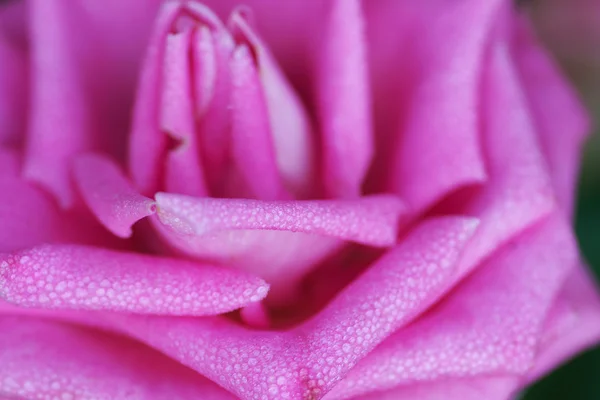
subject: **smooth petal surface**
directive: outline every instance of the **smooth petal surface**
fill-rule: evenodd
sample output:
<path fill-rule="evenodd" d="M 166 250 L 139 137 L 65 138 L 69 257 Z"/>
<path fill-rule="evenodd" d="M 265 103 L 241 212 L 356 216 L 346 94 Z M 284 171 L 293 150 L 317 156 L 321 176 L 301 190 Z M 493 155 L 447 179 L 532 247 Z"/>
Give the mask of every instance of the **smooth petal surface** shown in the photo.
<path fill-rule="evenodd" d="M 332 392 L 330 399 L 346 399 L 373 391 L 377 391 L 427 382 L 469 377 L 479 375 L 525 374 L 533 365 L 537 343 L 541 334 L 540 330 L 566 275 L 577 262 L 577 249 L 568 227 L 559 215 L 555 215 L 518 237 L 504 247 L 469 278 L 455 289 L 447 299 L 414 323 L 392 335 L 360 362 Z"/>
<path fill-rule="evenodd" d="M 240 45 L 234 50 L 230 64 L 232 80 L 231 98 L 232 116 L 232 132 L 231 141 L 233 161 L 239 174 L 251 197 L 266 200 L 275 200 L 284 199 L 289 197 L 284 187 L 278 170 L 274 144 L 269 117 L 269 111 L 256 66 L 249 49 L 246 45 Z"/>
<path fill-rule="evenodd" d="M 31 110 L 24 172 L 27 177 L 42 184 L 54 194 L 63 206 L 70 206 L 73 200 L 73 195 L 69 177 L 69 166 L 70 158 L 79 152 L 93 149 L 95 144 L 90 112 L 90 102 L 84 89 L 84 72 L 82 65 L 81 41 L 76 40 L 81 36 L 71 35 L 70 29 L 76 22 L 77 14 L 63 2 L 38 0 L 29 2 L 29 18 L 32 48 L 31 59 Z"/>
<path fill-rule="evenodd" d="M 479 217 L 482 223 L 473 243 L 467 250 L 461 268 L 465 274 L 476 266 L 479 262 L 509 239 L 549 214 L 555 207 L 555 198 L 543 155 L 538 147 L 536 131 L 527 110 L 526 100 L 520 88 L 513 62 L 510 56 L 506 31 L 498 28 L 498 34 L 490 45 L 489 56 L 482 82 L 481 114 L 482 118 L 482 144 L 487 163 L 489 180 L 472 199 L 463 206 L 457 205 L 461 212 Z M 500 25 L 506 21 L 500 20 Z"/>
<path fill-rule="evenodd" d="M 190 370 L 144 346 L 126 339 L 64 324 L 25 317 L 0 316 L 0 377 L 0 395 L 10 398 L 63 399 L 83 399 L 122 400 L 135 398 L 153 400 L 188 399 L 233 400 L 233 396 Z"/>
<path fill-rule="evenodd" d="M 565 361 L 579 351 L 600 341 L 600 301 L 595 283 L 584 265 L 578 265 L 566 281 L 558 296 L 555 304 L 545 323 L 542 339 L 539 344 L 534 367 L 529 371 L 526 379 L 527 383 L 533 381 Z"/>
<path fill-rule="evenodd" d="M 84 200 L 96 217 L 106 228 L 119 237 L 124 238 L 130 237 L 132 233 L 132 225 L 139 220 L 156 212 L 156 207 L 154 201 L 138 193 L 131 185 L 127 179 L 115 164 L 105 157 L 92 154 L 78 157 L 74 163 L 73 172 L 77 186 Z"/>
<path fill-rule="evenodd" d="M 0 31 L 0 64 L 2 67 L 0 70 L 0 144 L 5 145 L 10 145 L 21 144 L 24 138 L 26 121 L 27 89 L 27 62 L 25 49 L 21 49 L 4 32 Z"/>
<path fill-rule="evenodd" d="M 167 147 L 167 137 L 159 128 L 160 89 L 163 79 L 164 41 L 167 34 L 181 12 L 181 3 L 170 0 L 163 5 L 155 22 L 154 27 L 142 66 L 138 84 L 135 106 L 133 113 L 132 128 L 129 136 L 128 155 L 129 174 L 135 185 L 143 194 L 150 195 L 157 191 L 160 184 L 160 176 L 161 162 Z"/>
<path fill-rule="evenodd" d="M 269 399 L 292 398 L 321 398 L 361 358 L 393 331 L 407 323 L 442 294 L 445 283 L 455 270 L 460 253 L 473 233 L 476 223 L 473 219 L 455 218 L 443 218 L 423 223 L 411 233 L 403 243 L 391 251 L 348 287 L 320 313 L 311 320 L 289 332 L 261 332 L 242 327 L 227 321 L 207 318 L 203 319 L 123 318 L 115 324 L 120 329 L 148 343 L 198 371 L 244 399 L 265 398 Z"/>
<path fill-rule="evenodd" d="M 309 117 L 300 99 L 280 69 L 269 50 L 244 17 L 242 11 L 238 9 L 233 12 L 229 20 L 229 27 L 232 33 L 237 40 L 249 46 L 254 57 L 260 80 L 268 113 L 271 134 L 275 152 L 277 167 L 287 189 L 297 197 L 304 198 L 310 194 L 314 194 L 318 185 L 314 176 L 316 163 L 314 139 Z"/>
<path fill-rule="evenodd" d="M 480 151 L 480 122 L 478 118 L 481 73 L 484 69 L 485 49 L 500 2 L 470 0 L 447 6 L 438 0 L 406 7 L 416 9 L 408 13 L 416 13 L 412 35 L 414 42 L 406 52 L 393 48 L 388 51 L 398 51 L 397 62 L 409 62 L 411 67 L 410 101 L 407 105 L 408 113 L 398 135 L 399 140 L 391 161 L 393 170 L 389 184 L 400 196 L 405 196 L 410 207 L 420 211 L 424 210 L 450 192 L 466 185 L 483 182 L 487 177 L 484 158 Z M 405 6 L 393 7 L 391 11 L 398 15 Z M 396 24 L 392 19 L 386 23 Z"/>
<path fill-rule="evenodd" d="M 320 51 L 320 59 L 318 63 L 316 96 L 319 109 L 323 155 L 323 179 L 327 195 L 334 198 L 359 196 L 362 189 L 362 184 L 373 155 L 373 139 L 367 53 L 363 18 L 360 0 L 333 0 L 329 6 L 329 15 L 325 23 L 325 30 Z"/>
<path fill-rule="evenodd" d="M 21 252 L 0 256 L 0 296 L 9 302 L 24 306 L 92 310 L 104 310 L 151 314 L 192 315 L 212 315 L 227 312 L 264 298 L 269 288 L 262 280 L 234 270 L 180 260 L 156 257 L 133 253 L 112 251 L 99 248 L 72 245 L 50 246 L 37 247 Z"/>
<path fill-rule="evenodd" d="M 500 377 L 479 377 L 459 379 L 455 379 L 417 384 L 354 398 L 351 400 L 412 400 L 416 399 L 423 400 L 478 400 L 482 399 L 491 400 L 507 400 L 511 398 L 518 386 L 518 381 L 515 377 L 509 376 L 502 376 Z"/>
<path fill-rule="evenodd" d="M 193 94 L 193 85 L 196 71 L 192 70 L 192 41 L 197 40 L 195 32 L 192 28 L 187 28 L 181 32 L 167 35 L 165 47 L 164 84 L 161 94 L 162 98 L 161 107 L 161 130 L 180 143 L 167 155 L 165 170 L 165 190 L 189 195 L 202 196 L 207 194 L 203 169 L 196 137 L 196 118 Z"/>
<path fill-rule="evenodd" d="M 591 129 L 589 120 L 573 89 L 567 83 L 555 63 L 537 42 L 531 28 L 523 18 L 517 18 L 514 22 L 512 45 L 512 51 L 518 71 L 521 84 L 528 101 L 527 105 L 531 113 L 552 179 L 555 192 L 559 203 L 570 216 L 572 212 L 576 182 L 583 141 Z"/>

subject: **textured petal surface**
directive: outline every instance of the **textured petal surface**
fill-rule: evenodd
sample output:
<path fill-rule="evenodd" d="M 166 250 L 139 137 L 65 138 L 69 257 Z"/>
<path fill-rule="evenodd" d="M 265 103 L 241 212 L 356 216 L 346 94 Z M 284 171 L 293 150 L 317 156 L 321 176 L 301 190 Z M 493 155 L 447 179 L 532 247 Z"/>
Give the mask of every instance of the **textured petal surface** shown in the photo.
<path fill-rule="evenodd" d="M 537 342 L 543 322 L 566 275 L 577 262 L 577 249 L 568 228 L 560 216 L 555 215 L 512 241 L 498 252 L 471 277 L 452 292 L 448 298 L 413 324 L 395 333 L 361 361 L 331 393 L 331 399 L 347 399 L 357 395 L 401 385 L 490 374 L 525 374 L 533 364 Z"/>
<path fill-rule="evenodd" d="M 181 260 L 155 257 L 136 253 L 118 252 L 92 247 L 65 245 L 61 246 L 42 246 L 21 252 L 0 256 L 0 296 L 10 302 L 29 307 L 105 310 L 140 313 L 183 315 L 211 315 L 227 312 L 264 298 L 269 288 L 262 280 L 234 270 Z"/>
<path fill-rule="evenodd" d="M 267 201 L 235 199 L 195 198 L 158 192 L 157 197 L 158 219 L 153 219 L 154 224 L 167 242 L 184 253 L 202 259 L 208 259 L 226 263 L 259 275 L 273 285 L 273 295 L 287 292 L 291 295 L 298 280 L 318 262 L 349 240 L 373 246 L 390 246 L 395 242 L 398 230 L 406 213 L 401 201 L 393 196 L 374 196 L 355 200 L 307 201 Z"/>
<path fill-rule="evenodd" d="M 73 167 L 75 180 L 81 194 L 88 206 L 101 223 L 114 234 L 122 238 L 130 237 L 132 233 L 132 225 L 139 220 L 149 215 L 154 214 L 156 210 L 154 201 L 138 193 L 132 186 L 116 165 L 106 158 L 98 155 L 86 155 L 77 157 Z"/>
<path fill-rule="evenodd" d="M 473 232 L 477 221 L 460 218 L 446 218 L 425 222 L 413 231 L 403 243 L 391 251 L 348 287 L 320 313 L 306 323 L 288 332 L 264 332 L 256 331 L 214 318 L 194 319 L 133 318 L 123 317 L 117 324 L 119 328 L 163 351 L 218 383 L 243 399 L 265 398 L 269 399 L 292 398 L 320 398 L 361 358 L 392 332 L 407 322 L 437 299 L 449 277 L 454 271 L 460 253 Z"/>
<path fill-rule="evenodd" d="M 120 400 L 136 398 L 154 400 L 184 399 L 233 400 L 233 396 L 190 370 L 150 349 L 129 340 L 63 324 L 24 317 L 0 316 L 0 377 L 0 395 L 10 398 L 61 399 L 65 400 L 76 399 Z"/>

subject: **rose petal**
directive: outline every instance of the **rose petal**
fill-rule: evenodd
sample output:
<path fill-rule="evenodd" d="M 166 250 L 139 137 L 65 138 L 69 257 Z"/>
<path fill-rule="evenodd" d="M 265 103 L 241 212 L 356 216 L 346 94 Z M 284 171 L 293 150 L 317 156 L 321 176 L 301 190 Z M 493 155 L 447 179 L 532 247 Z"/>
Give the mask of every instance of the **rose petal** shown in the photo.
<path fill-rule="evenodd" d="M 232 81 L 231 103 L 232 111 L 232 155 L 237 171 L 252 197 L 264 200 L 276 200 L 289 197 L 282 183 L 277 165 L 274 145 L 265 96 L 255 63 L 249 49 L 246 45 L 239 45 L 234 51 L 230 61 Z"/>
<path fill-rule="evenodd" d="M 128 156 L 129 168 L 129 174 L 136 186 L 142 193 L 150 195 L 157 191 L 159 186 L 161 163 L 167 144 L 167 137 L 159 130 L 159 111 L 160 103 L 159 88 L 163 79 L 164 41 L 167 34 L 182 11 L 182 6 L 180 2 L 170 1 L 164 3 L 158 15 L 145 56 L 140 75 L 133 114 L 132 130 L 129 136 L 129 152 Z"/>
<path fill-rule="evenodd" d="M 315 151 L 309 117 L 295 91 L 285 77 L 267 47 L 245 19 L 241 10 L 237 9 L 232 14 L 229 21 L 229 27 L 236 39 L 247 45 L 253 53 L 266 104 L 277 166 L 286 188 L 302 199 L 314 193 L 316 184 L 314 175 L 315 159 Z"/>
<path fill-rule="evenodd" d="M 193 319 L 135 318 L 123 316 L 120 322 L 114 316 L 118 328 L 148 343 L 198 371 L 244 399 L 263 398 L 267 399 L 294 398 L 318 398 L 328 391 L 353 365 L 389 334 L 412 319 L 440 296 L 443 285 L 453 273 L 461 251 L 472 234 L 477 221 L 461 218 L 445 218 L 425 222 L 413 231 L 402 244 L 391 251 L 339 295 L 328 307 L 305 324 L 287 332 L 255 331 L 224 320 L 213 318 Z M 430 265 L 437 267 L 433 276 L 427 272 Z"/>
<path fill-rule="evenodd" d="M 3 68 L 0 72 L 0 145 L 20 145 L 23 139 L 25 133 L 27 101 L 27 68 L 25 50 L 19 48 L 13 43 L 0 31 L 0 64 Z"/>
<path fill-rule="evenodd" d="M 13 178 L 17 178 L 20 172 L 21 158 L 19 153 L 15 150 L 8 148 L 6 148 L 0 145 L 0 179 L 7 177 Z"/>
<path fill-rule="evenodd" d="M 405 216 L 405 210 L 400 200 L 392 196 L 376 196 L 354 200 L 306 201 L 268 201 L 236 199 L 193 198 L 174 194 L 158 193 L 156 197 L 160 221 L 153 219 L 154 224 L 165 241 L 186 254 L 203 259 L 221 261 L 259 275 L 273 285 L 273 296 L 277 297 L 279 293 L 292 295 L 294 286 L 303 275 L 319 261 L 342 245 L 345 239 L 373 246 L 390 246 L 395 242 L 400 218 Z"/>
<path fill-rule="evenodd" d="M 543 322 L 565 277 L 577 260 L 577 248 L 569 228 L 559 215 L 555 215 L 516 238 L 504 247 L 462 284 L 442 303 L 413 324 L 395 333 L 362 360 L 330 394 L 330 399 L 346 399 L 363 394 L 417 383 L 469 377 L 474 375 L 523 374 L 533 365 L 535 349 Z"/>
<path fill-rule="evenodd" d="M 558 67 L 537 41 L 525 18 L 516 18 L 512 41 L 512 51 L 528 103 L 539 137 L 540 144 L 544 152 L 558 201 L 568 214 L 572 213 L 576 182 L 583 141 L 590 130 L 590 121 L 574 91 L 566 81 Z"/>
<path fill-rule="evenodd" d="M 193 40 L 197 40 L 194 30 L 188 29 L 181 32 L 169 34 L 165 40 L 165 56 L 161 110 L 161 129 L 180 143 L 170 151 L 166 159 L 165 186 L 168 191 L 190 195 L 200 196 L 208 194 L 205 186 L 203 170 L 196 138 L 195 119 L 195 108 L 193 96 L 193 81 L 198 78 L 195 71 L 191 71 L 191 53 Z"/>
<path fill-rule="evenodd" d="M 86 236 L 93 236 L 92 229 L 84 234 L 78 235 L 69 216 L 62 215 L 53 201 L 48 195 L 37 188 L 26 182 L 18 179 L 5 177 L 0 179 L 0 193 L 2 193 L 2 204 L 0 211 L 0 252 L 12 251 L 46 242 L 60 242 L 78 240 L 85 240 Z"/>
<path fill-rule="evenodd" d="M 137 253 L 117 252 L 99 248 L 71 245 L 49 245 L 7 255 L 0 256 L 0 295 L 7 301 L 29 307 L 39 307 L 98 310 L 141 313 L 180 315 L 212 315 L 228 312 L 265 297 L 269 287 L 261 280 L 242 272 L 187 261 L 149 256 Z"/>
<path fill-rule="evenodd" d="M 82 42 L 77 40 L 80 36 L 71 34 L 70 30 L 75 24 L 76 12 L 64 3 L 40 0 L 34 0 L 29 5 L 32 49 L 31 53 L 32 77 L 31 109 L 24 172 L 27 177 L 43 185 L 55 194 L 63 206 L 71 206 L 73 194 L 69 179 L 69 165 L 70 157 L 80 152 L 92 149 L 95 145 L 90 113 L 89 101 L 84 90 L 84 72 L 80 53 L 77 46 Z"/>
<path fill-rule="evenodd" d="M 555 207 L 554 195 L 544 160 L 538 145 L 535 130 L 527 110 L 524 95 L 520 87 L 509 51 L 506 32 L 502 31 L 489 46 L 489 56 L 482 82 L 483 95 L 481 109 L 483 124 L 482 146 L 486 156 L 489 179 L 472 201 L 467 201 L 461 208 L 463 213 L 476 216 L 481 219 L 481 226 L 472 244 L 467 250 L 461 266 L 462 273 L 457 276 L 463 276 L 503 243 L 550 213 Z"/>
<path fill-rule="evenodd" d="M 364 34 L 364 24 L 360 2 L 356 0 L 335 0 L 331 4 L 320 51 L 320 59 L 317 65 L 317 100 L 319 107 L 323 154 L 323 169 L 325 189 L 331 198 L 359 196 L 362 184 L 373 155 L 373 146 L 370 95 L 366 49 Z"/>
<path fill-rule="evenodd" d="M 518 386 L 518 381 L 515 377 L 507 376 L 501 376 L 499 377 L 478 377 L 431 382 L 419 383 L 382 392 L 378 392 L 368 395 L 354 398 L 351 400 L 412 400 L 416 399 L 423 400 L 478 400 L 482 399 L 491 400 L 506 400 L 511 398 Z"/>
<path fill-rule="evenodd" d="M 385 86 L 389 74 L 396 74 L 396 64 L 407 63 L 408 81 L 403 89 L 404 93 L 397 93 L 395 99 L 388 95 L 382 100 L 397 104 L 403 96 L 409 96 L 409 103 L 404 106 L 408 111 L 400 126 L 385 126 L 385 129 L 401 129 L 397 134 L 398 140 L 390 160 L 392 170 L 388 186 L 402 196 L 407 196 L 407 202 L 411 208 L 423 211 L 450 192 L 467 185 L 484 182 L 487 177 L 484 158 L 480 150 L 480 125 L 478 110 L 481 74 L 484 68 L 485 53 L 493 21 L 501 2 L 469 0 L 447 6 L 437 1 L 409 4 L 392 1 L 387 3 L 387 20 L 378 22 L 387 24 L 383 34 L 396 35 L 389 31 L 399 26 L 394 16 L 404 13 L 413 16 L 404 35 L 406 48 L 391 47 L 383 51 L 396 51 L 396 58 L 387 61 L 392 69 L 385 73 L 382 66 L 376 69 L 376 86 Z M 381 140 L 380 147 L 391 146 L 390 142 Z"/>
<path fill-rule="evenodd" d="M 600 339 L 600 298 L 598 297 L 596 284 L 583 265 L 578 265 L 575 271 L 571 273 L 560 293 L 554 307 L 547 320 L 543 331 L 544 335 L 540 344 L 533 369 L 528 372 L 526 381 L 531 382 L 537 379 L 578 352 L 589 346 L 595 345 Z"/>
<path fill-rule="evenodd" d="M 148 198 L 139 194 L 131 185 L 127 179 L 119 169 L 111 160 L 99 155 L 87 154 L 89 155 L 80 156 L 75 160 L 73 170 L 76 183 L 83 198 L 96 217 L 106 228 L 119 237 L 124 238 L 130 237 L 132 233 L 132 225 L 144 217 L 155 213 L 156 209 L 155 202 Z"/>
<path fill-rule="evenodd" d="M 172 360 L 130 340 L 85 329 L 26 317 L 15 317 L 1 316 L 0 321 L 1 332 L 0 339 L 0 389 L 1 395 L 13 398 L 63 399 L 87 398 L 113 400 L 137 398 L 150 399 L 202 399 L 219 400 L 234 399 L 229 393 Z"/>

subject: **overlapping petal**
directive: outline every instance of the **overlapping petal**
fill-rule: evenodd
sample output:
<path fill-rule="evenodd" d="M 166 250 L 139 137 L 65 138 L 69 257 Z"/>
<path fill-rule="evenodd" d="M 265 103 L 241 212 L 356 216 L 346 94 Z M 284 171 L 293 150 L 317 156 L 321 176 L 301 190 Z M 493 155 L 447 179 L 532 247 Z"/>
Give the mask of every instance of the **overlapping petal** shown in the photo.
<path fill-rule="evenodd" d="M 304 324 L 288 332 L 264 332 L 256 331 L 219 319 L 187 319 L 169 320 L 158 318 L 114 318 L 116 326 L 121 330 L 157 348 L 196 370 L 244 399 L 262 397 L 270 399 L 288 398 L 320 398 L 352 368 L 354 364 L 396 329 L 407 323 L 435 301 L 444 291 L 449 278 L 455 271 L 462 250 L 472 235 L 477 224 L 477 220 L 461 218 L 443 218 L 423 223 L 412 232 L 402 244 L 393 249 L 346 289 L 320 313 Z"/>
<path fill-rule="evenodd" d="M 0 316 L 0 377 L 0 394 L 1 398 L 72 399 L 81 398 L 115 400 L 138 398 L 158 400 L 200 398 L 210 400 L 221 400 L 234 399 L 232 395 L 192 371 L 144 346 L 124 338 L 105 334 L 82 328 L 21 316 Z"/>

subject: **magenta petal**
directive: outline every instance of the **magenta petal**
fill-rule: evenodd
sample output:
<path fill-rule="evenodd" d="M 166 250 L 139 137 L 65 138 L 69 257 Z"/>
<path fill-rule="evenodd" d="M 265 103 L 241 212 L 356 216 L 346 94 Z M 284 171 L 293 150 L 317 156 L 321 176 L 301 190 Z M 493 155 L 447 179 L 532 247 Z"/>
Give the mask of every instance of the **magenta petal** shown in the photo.
<path fill-rule="evenodd" d="M 518 380 L 513 376 L 495 376 L 493 377 L 477 377 L 430 382 L 416 383 L 412 385 L 352 398 L 351 400 L 468 400 L 506 400 L 511 399 L 518 387 Z"/>
<path fill-rule="evenodd" d="M 158 189 L 160 177 L 161 161 L 166 150 L 167 138 L 159 128 L 160 88 L 163 79 L 164 39 L 181 11 L 181 3 L 174 1 L 170 1 L 163 4 L 157 19 L 144 60 L 140 77 L 133 117 L 132 128 L 129 138 L 129 151 L 128 158 L 130 175 L 137 188 L 143 193 L 149 195 L 153 193 Z"/>
<path fill-rule="evenodd" d="M 536 347 L 544 320 L 565 277 L 577 260 L 577 249 L 568 227 L 560 215 L 555 215 L 518 237 L 510 244 L 504 247 L 462 284 L 443 302 L 411 325 L 396 332 L 362 360 L 333 391 L 331 399 L 345 399 L 362 394 L 403 385 L 411 385 L 420 381 L 430 381 L 490 374 L 525 374 L 533 364 Z"/>
<path fill-rule="evenodd" d="M 368 79 L 368 66 L 361 3 L 357 0 L 334 0 L 330 6 L 330 15 L 325 23 L 326 29 L 322 43 L 320 58 L 316 67 L 318 71 L 317 93 L 322 134 L 324 181 L 326 192 L 331 197 L 355 197 L 361 193 L 361 186 L 373 155 L 373 145 L 370 96 L 370 87 Z"/>
<path fill-rule="evenodd" d="M 133 318 L 123 317 L 117 325 L 122 330 L 144 341 L 186 364 L 244 399 L 320 398 L 361 358 L 394 330 L 407 323 L 442 294 L 449 277 L 453 274 L 460 253 L 476 227 L 476 220 L 463 218 L 442 218 L 423 223 L 412 232 L 403 243 L 392 250 L 341 293 L 325 310 L 303 325 L 288 332 L 261 332 L 242 327 L 227 321 L 211 318 L 197 319 Z"/>
<path fill-rule="evenodd" d="M 548 165 L 558 201 L 565 210 L 570 214 L 573 208 L 573 199 L 582 147 L 586 134 L 590 132 L 590 123 L 589 118 L 577 98 L 575 93 L 549 55 L 544 52 L 543 48 L 535 39 L 532 30 L 524 19 L 518 18 L 515 22 L 515 36 L 512 41 L 514 57 L 531 112 Z"/>
<path fill-rule="evenodd" d="M 20 174 L 20 170 L 21 158 L 18 152 L 9 148 L 6 148 L 0 145 L 0 179 L 7 177 L 13 178 L 17 178 Z"/>
<path fill-rule="evenodd" d="M 588 346 L 595 345 L 600 339 L 600 300 L 594 280 L 583 265 L 578 265 L 576 269 L 569 277 L 560 292 L 555 305 L 546 322 L 533 369 L 529 371 L 526 381 L 530 382 L 538 378 Z"/>
<path fill-rule="evenodd" d="M 69 222 L 66 217 L 62 215 L 50 197 L 44 192 L 24 181 L 12 178 L 0 178 L 0 193 L 2 193 L 2 204 L 0 211 L 0 252 L 12 251 L 46 242 L 58 242 L 72 239 L 74 235 Z"/>
<path fill-rule="evenodd" d="M 73 198 L 69 172 L 71 157 L 79 152 L 92 149 L 95 145 L 90 113 L 89 100 L 86 96 L 84 85 L 84 72 L 79 58 L 81 50 L 77 48 L 77 35 L 73 35 L 70 29 L 75 22 L 76 14 L 70 6 L 64 3 L 52 1 L 35 0 L 29 3 L 32 51 L 31 57 L 32 69 L 31 111 L 24 169 L 25 176 L 42 184 L 55 194 L 63 206 L 71 205 Z"/>
<path fill-rule="evenodd" d="M 301 101 L 283 74 L 269 50 L 245 19 L 240 10 L 235 10 L 229 21 L 230 28 L 236 38 L 249 46 L 254 56 L 262 85 L 265 101 L 268 111 L 268 115 L 275 152 L 277 166 L 286 187 L 298 197 L 303 198 L 314 192 L 316 186 L 314 176 L 315 162 L 315 153 L 313 133 L 311 129 L 309 117 Z"/>
<path fill-rule="evenodd" d="M 482 81 L 482 97 L 481 113 L 483 121 L 482 147 L 486 156 L 489 180 L 480 190 L 473 201 L 468 204 L 464 212 L 475 215 L 481 219 L 481 227 L 464 257 L 461 269 L 466 273 L 504 242 L 549 214 L 555 207 L 555 198 L 544 160 L 539 148 L 534 127 L 527 110 L 525 102 L 508 49 L 506 37 L 502 36 L 489 45 L 488 61 Z"/>
<path fill-rule="evenodd" d="M 0 65 L 2 65 L 0 72 L 0 145 L 10 145 L 21 144 L 24 138 L 26 121 L 28 79 L 27 70 L 26 58 L 24 49 L 20 49 L 0 32 Z"/>
<path fill-rule="evenodd" d="M 161 130 L 180 143 L 167 155 L 165 177 L 165 186 L 168 191 L 190 195 L 200 196 L 206 195 L 207 191 L 205 186 L 203 170 L 196 138 L 195 120 L 195 111 L 193 95 L 193 80 L 197 78 L 191 76 L 196 72 L 191 70 L 191 59 L 192 41 L 197 40 L 193 29 L 188 29 L 182 32 L 167 35 L 165 42 L 165 58 L 161 110 Z"/>
<path fill-rule="evenodd" d="M 395 242 L 399 226 L 399 219 L 407 215 L 402 202 L 393 196 L 374 196 L 354 200 L 268 201 L 236 199 L 194 198 L 173 194 L 157 193 L 158 219 L 153 219 L 154 224 L 164 239 L 174 247 L 197 258 L 225 262 L 229 265 L 257 274 L 273 285 L 273 295 L 283 294 L 292 295 L 294 285 L 314 265 L 340 247 L 346 239 L 373 246 L 390 246 Z"/>
<path fill-rule="evenodd" d="M 352 200 L 267 201 L 244 199 L 195 198 L 167 193 L 158 193 L 156 197 L 159 220 L 180 234 L 200 236 L 221 231 L 234 230 L 274 230 L 309 233 L 335 237 L 374 246 L 391 246 L 396 240 L 398 216 L 405 210 L 401 201 L 394 196 L 381 195 Z"/>
<path fill-rule="evenodd" d="M 0 295 L 9 302 L 29 307 L 104 310 L 139 313 L 182 315 L 210 315 L 228 312 L 264 298 L 269 288 L 262 280 L 234 270 L 181 260 L 148 256 L 136 253 L 118 252 L 93 247 L 70 245 L 48 245 L 0 257 Z"/>
<path fill-rule="evenodd" d="M 36 399 L 82 399 L 123 400 L 135 398 L 151 400 L 175 399 L 233 400 L 233 396 L 216 385 L 177 363 L 131 340 L 58 323 L 23 317 L 13 317 L 1 316 L 0 321 L 0 377 L 0 397 Z"/>
<path fill-rule="evenodd" d="M 235 49 L 231 58 L 232 91 L 231 96 L 232 118 L 232 136 L 231 140 L 232 156 L 238 173 L 253 197 L 265 200 L 276 200 L 289 197 L 283 186 L 276 161 L 276 157 L 265 94 L 259 78 L 258 71 L 249 49 L 246 45 L 240 45 Z"/>
<path fill-rule="evenodd" d="M 132 233 L 132 225 L 140 219 L 155 213 L 156 209 L 154 201 L 138 193 L 119 169 L 111 160 L 98 155 L 85 155 L 77 158 L 74 164 L 74 177 L 83 198 L 100 222 L 115 235 L 124 238 L 130 237 Z"/>
<path fill-rule="evenodd" d="M 404 34 L 411 35 L 406 40 L 415 42 L 407 46 L 410 52 L 395 48 L 390 49 L 398 52 L 395 63 L 410 63 L 410 91 L 406 95 L 410 96 L 410 104 L 404 106 L 409 110 L 399 136 L 399 141 L 393 156 L 393 171 L 390 184 L 401 197 L 407 196 L 409 206 L 418 210 L 424 210 L 450 192 L 463 186 L 484 181 L 487 177 L 484 158 L 480 150 L 480 122 L 478 118 L 480 83 L 490 31 L 499 6 L 500 1 L 485 1 L 471 0 L 444 6 L 436 2 L 429 2 L 425 5 L 417 4 L 404 11 L 417 14 L 413 30 Z M 397 25 L 392 18 L 390 29 Z"/>

